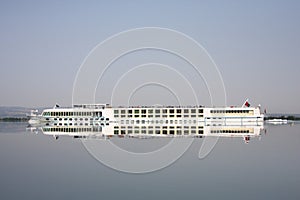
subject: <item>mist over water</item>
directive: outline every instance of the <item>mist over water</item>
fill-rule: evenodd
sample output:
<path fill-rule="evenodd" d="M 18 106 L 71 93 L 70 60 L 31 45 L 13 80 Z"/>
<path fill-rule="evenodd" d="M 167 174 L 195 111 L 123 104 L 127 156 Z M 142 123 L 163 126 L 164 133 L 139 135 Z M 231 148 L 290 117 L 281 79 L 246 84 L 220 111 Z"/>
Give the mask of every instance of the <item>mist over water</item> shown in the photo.
<path fill-rule="evenodd" d="M 97 199 L 101 198 L 108 199 L 185 199 L 280 199 L 288 197 L 288 199 L 299 199 L 300 193 L 298 189 L 300 185 L 300 159 L 298 153 L 300 149 L 300 124 L 279 126 L 265 125 L 266 132 L 263 131 L 261 137 L 251 138 L 249 143 L 245 144 L 242 138 L 220 138 L 217 144 L 209 155 L 202 160 L 198 159 L 198 152 L 204 138 L 196 138 L 188 150 L 173 164 L 161 170 L 144 174 L 133 174 L 120 172 L 107 167 L 96 160 L 85 150 L 81 140 L 66 136 L 61 137 L 57 140 L 40 132 L 36 133 L 26 130 L 27 123 L 0 123 L 0 199 Z M 123 148 L 133 149 L 134 145 L 138 146 L 159 147 L 169 142 L 166 138 L 145 139 L 129 138 L 121 138 L 113 137 L 112 141 Z"/>

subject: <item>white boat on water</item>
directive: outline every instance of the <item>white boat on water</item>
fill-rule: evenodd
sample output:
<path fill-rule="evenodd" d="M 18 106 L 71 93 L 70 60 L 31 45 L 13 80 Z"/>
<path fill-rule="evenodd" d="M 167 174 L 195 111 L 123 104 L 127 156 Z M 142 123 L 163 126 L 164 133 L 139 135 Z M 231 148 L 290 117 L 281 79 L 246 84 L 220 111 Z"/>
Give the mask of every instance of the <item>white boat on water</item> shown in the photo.
<path fill-rule="evenodd" d="M 195 134 L 202 135 L 204 131 L 204 126 L 231 126 L 262 125 L 264 120 L 264 116 L 260 111 L 260 107 L 250 107 L 249 103 L 245 102 L 244 106 L 238 107 L 205 107 L 196 105 L 194 106 L 131 106 L 127 107 L 121 106 L 115 107 L 105 104 L 82 104 L 67 108 L 63 108 L 56 106 L 51 109 L 44 109 L 41 115 L 36 114 L 32 115 L 30 122 L 37 123 L 45 123 L 46 126 L 50 126 L 56 130 L 55 128 L 67 127 L 70 132 L 77 130 L 75 127 L 93 126 L 98 126 L 104 135 L 128 135 L 141 134 L 170 135 L 172 136 L 190 134 Z"/>
<path fill-rule="evenodd" d="M 288 120 L 286 119 L 269 119 L 271 120 L 266 120 L 266 123 L 277 125 L 286 124 L 288 123 Z"/>
<path fill-rule="evenodd" d="M 28 123 L 32 125 L 42 124 L 40 123 L 42 123 L 44 119 L 41 114 L 38 114 L 38 110 L 31 110 L 30 114 L 29 114 L 26 116 L 30 118 L 29 119 Z"/>

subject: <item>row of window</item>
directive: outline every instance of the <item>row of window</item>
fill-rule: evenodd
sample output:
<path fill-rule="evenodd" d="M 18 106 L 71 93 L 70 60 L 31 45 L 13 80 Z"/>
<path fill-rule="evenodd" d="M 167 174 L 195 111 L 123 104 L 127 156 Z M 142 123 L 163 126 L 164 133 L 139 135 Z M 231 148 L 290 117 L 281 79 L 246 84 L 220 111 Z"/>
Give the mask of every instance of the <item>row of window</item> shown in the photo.
<path fill-rule="evenodd" d="M 132 130 L 114 130 L 114 134 L 116 135 L 125 134 L 147 134 L 151 135 L 153 134 L 160 135 L 158 134 L 167 135 L 193 135 L 197 134 L 201 135 L 203 134 L 203 130 L 168 130 L 141 130 L 136 129 Z"/>
<path fill-rule="evenodd" d="M 77 122 L 73 123 L 68 123 L 64 122 L 66 123 L 54 123 L 54 126 L 62 126 L 62 125 L 66 126 L 70 126 L 74 125 L 75 126 L 80 125 L 80 126 L 84 125 L 88 126 L 86 125 L 94 125 L 94 123 L 90 122 L 90 123 Z M 101 126 L 108 125 L 110 124 L 107 122 L 106 123 L 104 122 L 99 123 L 101 122 L 97 123 L 95 123 L 95 125 Z M 49 123 L 45 124 L 48 125 L 49 125 Z"/>
<path fill-rule="evenodd" d="M 77 121 L 85 121 L 83 120 L 87 121 L 90 119 L 88 118 L 73 118 L 75 119 L 71 118 L 54 118 L 54 121 L 74 121 L 72 120 Z M 93 119 L 94 118 L 90 118 L 91 122 Z M 46 120 L 49 120 L 47 117 Z"/>
<path fill-rule="evenodd" d="M 211 130 L 211 133 L 250 133 L 250 131 L 248 130 Z"/>
<path fill-rule="evenodd" d="M 87 120 L 93 121 L 97 121 L 93 118 L 54 118 L 54 121 L 69 121 L 67 120 L 72 121 L 84 121 L 82 120 L 89 121 Z M 103 120 L 109 121 L 109 118 L 101 118 L 100 120 L 105 121 Z M 47 118 L 45 119 L 48 121 L 51 119 Z"/>
<path fill-rule="evenodd" d="M 46 132 L 90 132 L 94 129 L 86 127 L 82 128 L 77 127 L 75 128 L 76 127 L 72 128 L 66 128 L 56 127 L 53 127 L 49 128 L 43 128 L 43 131 Z"/>
<path fill-rule="evenodd" d="M 197 113 L 198 110 L 198 113 L 203 113 L 203 109 L 126 109 L 118 110 L 120 109 L 115 109 L 114 112 L 114 114 L 161 114 L 159 113 L 166 114 L 176 114 L 187 113 L 185 114 L 192 113 Z"/>
<path fill-rule="evenodd" d="M 100 117 L 102 116 L 102 112 L 45 112 L 44 111 L 43 116 L 96 116 Z"/>
<path fill-rule="evenodd" d="M 145 123 L 150 124 L 196 124 L 197 122 L 197 120 L 161 120 L 163 119 L 159 120 L 158 119 L 156 120 L 121 120 L 120 123 L 123 124 L 147 124 Z"/>
<path fill-rule="evenodd" d="M 150 130 L 151 129 L 161 130 L 162 129 L 181 129 L 190 130 L 188 129 L 194 130 L 198 128 L 199 129 L 203 129 L 203 126 L 140 126 L 142 127 L 138 126 L 114 126 L 114 128 L 115 130 L 120 129 L 124 129 L 122 130 L 129 129 L 138 129 L 136 130 L 142 129 L 146 130 L 146 129 Z"/>
<path fill-rule="evenodd" d="M 170 114 L 168 115 L 162 114 L 163 115 L 158 114 L 152 115 L 154 114 L 147 114 L 149 115 L 144 114 L 138 115 L 140 114 L 133 114 L 135 115 L 130 114 L 126 115 L 124 114 L 118 115 L 120 114 L 115 114 L 114 117 L 117 118 L 141 118 L 139 117 L 146 118 L 154 118 L 152 117 L 159 118 L 166 118 L 170 117 L 171 118 L 175 117 L 180 118 L 182 117 L 187 118 L 192 117 L 190 118 L 203 117 L 203 114 L 197 115 L 193 114 L 189 115 L 174 115 Z"/>
<path fill-rule="evenodd" d="M 75 126 L 80 125 L 80 126 L 84 125 L 88 126 L 86 125 L 94 125 L 90 123 L 84 123 L 80 122 L 82 123 L 54 123 L 55 126 L 62 126 L 62 125 L 66 126 L 70 126 L 74 125 Z"/>
<path fill-rule="evenodd" d="M 248 113 L 251 111 L 249 110 L 211 110 L 210 113 Z"/>

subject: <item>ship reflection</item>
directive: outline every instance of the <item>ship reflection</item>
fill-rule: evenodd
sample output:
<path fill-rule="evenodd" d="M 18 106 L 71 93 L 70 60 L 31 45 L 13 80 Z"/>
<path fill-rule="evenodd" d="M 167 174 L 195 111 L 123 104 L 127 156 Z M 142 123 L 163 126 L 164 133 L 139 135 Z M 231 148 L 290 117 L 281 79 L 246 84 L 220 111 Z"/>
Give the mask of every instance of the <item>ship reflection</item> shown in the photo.
<path fill-rule="evenodd" d="M 246 144 L 249 142 L 251 138 L 260 138 L 262 131 L 263 133 L 264 128 L 262 124 L 246 125 L 224 126 L 216 125 L 212 125 L 208 126 L 196 124 L 187 124 L 176 126 L 159 125 L 155 124 L 151 125 L 144 126 L 134 126 L 130 125 L 126 126 L 97 126 L 93 125 L 71 126 L 63 126 L 45 125 L 38 127 L 31 127 L 32 132 L 37 132 L 38 129 L 45 135 L 53 136 L 55 139 L 59 139 L 60 136 L 69 136 L 75 138 L 87 138 L 91 139 L 93 138 L 97 139 L 101 138 L 108 139 L 112 137 L 146 138 L 169 137 L 193 137 L 197 138 L 210 137 L 219 137 L 242 138 Z"/>

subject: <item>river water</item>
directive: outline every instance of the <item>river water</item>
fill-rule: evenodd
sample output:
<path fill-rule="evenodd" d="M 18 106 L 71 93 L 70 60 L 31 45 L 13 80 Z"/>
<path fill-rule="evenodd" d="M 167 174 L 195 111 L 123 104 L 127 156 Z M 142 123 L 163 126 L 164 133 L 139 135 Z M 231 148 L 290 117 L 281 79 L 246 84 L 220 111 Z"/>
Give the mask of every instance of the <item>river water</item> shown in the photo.
<path fill-rule="evenodd" d="M 252 138 L 247 145 L 242 138 L 220 138 L 208 156 L 202 159 L 198 158 L 199 148 L 205 138 L 195 138 L 191 145 L 181 157 L 169 166 L 153 172 L 136 174 L 122 172 L 111 168 L 98 161 L 88 152 L 81 139 L 76 139 L 66 136 L 61 137 L 57 140 L 40 132 L 33 132 L 26 130 L 27 123 L 0 123 L 0 199 L 224 199 L 300 199 L 300 124 L 288 125 L 265 125 L 260 137 Z M 154 139 L 118 138 L 111 138 L 114 144 L 134 151 L 134 144 L 139 148 L 143 147 L 152 148 L 158 148 L 169 143 L 170 139 L 160 138 Z"/>

